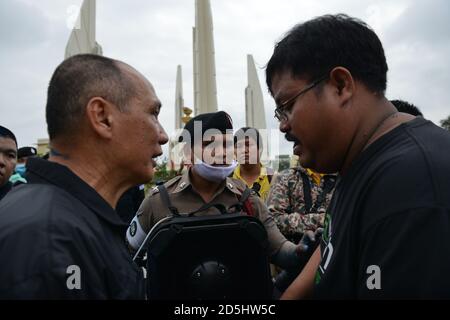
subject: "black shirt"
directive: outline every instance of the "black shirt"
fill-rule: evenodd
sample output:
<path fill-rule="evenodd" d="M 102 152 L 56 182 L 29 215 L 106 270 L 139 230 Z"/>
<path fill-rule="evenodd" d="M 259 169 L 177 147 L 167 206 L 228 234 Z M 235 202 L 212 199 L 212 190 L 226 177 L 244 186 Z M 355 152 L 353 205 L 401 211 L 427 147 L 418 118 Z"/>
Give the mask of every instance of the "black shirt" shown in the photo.
<path fill-rule="evenodd" d="M 12 188 L 12 183 L 8 181 L 7 183 L 0 187 L 0 199 L 1 201 Z"/>
<path fill-rule="evenodd" d="M 55 163 L 40 159 L 30 159 L 27 165 L 28 183 L 14 188 L 0 203 L 0 299 L 136 299 L 143 298 L 143 279 L 139 268 L 133 263 L 125 243 L 125 233 L 127 228 L 112 207 L 92 188 L 66 167 Z"/>
<path fill-rule="evenodd" d="M 324 236 L 321 244 L 322 260 L 316 276 L 315 298 L 450 298 L 450 133 L 420 117 L 399 126 L 378 139 L 359 155 L 345 175 L 339 179 L 329 210 L 330 214 L 326 217 Z"/>

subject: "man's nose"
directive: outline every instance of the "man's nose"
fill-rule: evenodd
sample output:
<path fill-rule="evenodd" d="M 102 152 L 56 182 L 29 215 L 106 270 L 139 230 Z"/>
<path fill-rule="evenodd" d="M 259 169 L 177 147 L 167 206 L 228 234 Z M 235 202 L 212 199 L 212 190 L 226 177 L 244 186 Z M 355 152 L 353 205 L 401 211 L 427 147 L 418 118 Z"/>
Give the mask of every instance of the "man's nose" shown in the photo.
<path fill-rule="evenodd" d="M 281 132 L 285 133 L 289 132 L 290 128 L 288 121 L 284 120 L 280 121 L 279 125 L 279 129 Z"/>
<path fill-rule="evenodd" d="M 6 155 L 5 157 L 4 153 L 0 152 L 0 167 L 5 167 L 6 165 Z"/>
<path fill-rule="evenodd" d="M 167 134 L 163 127 L 160 124 L 159 140 L 159 144 L 162 145 L 166 144 L 168 142 L 168 138 L 169 139 Z"/>

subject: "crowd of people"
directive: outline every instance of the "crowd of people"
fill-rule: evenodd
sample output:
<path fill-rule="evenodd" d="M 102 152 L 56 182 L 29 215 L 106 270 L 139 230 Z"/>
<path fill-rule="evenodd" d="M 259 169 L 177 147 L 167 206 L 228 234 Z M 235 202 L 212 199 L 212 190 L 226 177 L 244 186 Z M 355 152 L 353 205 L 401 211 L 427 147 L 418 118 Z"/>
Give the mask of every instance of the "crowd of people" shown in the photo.
<path fill-rule="evenodd" d="M 342 14 L 322 16 L 297 25 L 277 43 L 266 69 L 267 86 L 276 103 L 274 111 L 280 130 L 293 145 L 293 153 L 299 161 L 287 170 L 276 172 L 262 164 L 263 139 L 257 128 L 245 127 L 234 132 L 231 116 L 223 111 L 197 115 L 187 122 L 179 139 L 184 151 L 184 169 L 179 176 L 152 188 L 145 197 L 143 185 L 152 180 L 156 162 L 168 137 L 158 117 L 164 110 L 153 86 L 140 72 L 124 62 L 90 54 L 75 55 L 62 62 L 51 76 L 47 94 L 46 117 L 51 151 L 42 159 L 34 147 L 20 147 L 12 131 L 0 125 L 0 256 L 6 257 L 0 267 L 0 299 L 143 299 L 148 296 L 145 281 L 158 275 L 139 263 L 139 259 L 151 259 L 152 252 L 135 260 L 152 231 L 169 217 L 213 216 L 239 213 L 259 221 L 267 237 L 263 250 L 271 266 L 269 277 L 273 299 L 342 298 L 450 298 L 450 277 L 446 276 L 450 263 L 450 133 L 426 120 L 416 106 L 401 100 L 388 100 L 385 96 L 388 68 L 382 44 L 375 33 L 362 21 Z M 194 269 L 197 277 L 202 276 L 213 285 L 216 277 L 229 271 L 222 260 L 213 270 Z M 201 248 L 191 248 L 197 255 Z"/>

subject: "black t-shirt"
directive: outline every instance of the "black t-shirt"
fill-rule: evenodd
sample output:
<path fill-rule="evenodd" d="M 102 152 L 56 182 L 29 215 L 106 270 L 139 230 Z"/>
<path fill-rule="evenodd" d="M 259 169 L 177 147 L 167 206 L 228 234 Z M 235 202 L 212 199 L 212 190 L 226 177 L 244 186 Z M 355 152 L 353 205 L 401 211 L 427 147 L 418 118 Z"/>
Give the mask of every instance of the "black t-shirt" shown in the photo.
<path fill-rule="evenodd" d="M 136 186 L 129 189 L 122 195 L 117 204 L 115 209 L 118 214 L 123 221 L 128 225 L 130 224 L 145 197 L 144 186 Z"/>
<path fill-rule="evenodd" d="M 132 260 L 125 242 L 125 234 L 127 227 L 114 210 L 96 191 L 65 166 L 37 158 L 27 161 L 27 173 L 28 183 L 14 188 L 0 202 L 0 299 L 144 299 L 144 281 L 142 272 Z"/>
<path fill-rule="evenodd" d="M 419 117 L 394 129 L 377 140 L 358 156 L 346 174 L 339 179 L 325 222 L 325 230 L 321 245 L 322 261 L 316 274 L 314 298 L 358 298 L 367 299 L 412 298 L 450 298 L 450 133 Z"/>
<path fill-rule="evenodd" d="M 12 188 L 12 183 L 8 181 L 6 184 L 0 187 L 0 201 Z"/>

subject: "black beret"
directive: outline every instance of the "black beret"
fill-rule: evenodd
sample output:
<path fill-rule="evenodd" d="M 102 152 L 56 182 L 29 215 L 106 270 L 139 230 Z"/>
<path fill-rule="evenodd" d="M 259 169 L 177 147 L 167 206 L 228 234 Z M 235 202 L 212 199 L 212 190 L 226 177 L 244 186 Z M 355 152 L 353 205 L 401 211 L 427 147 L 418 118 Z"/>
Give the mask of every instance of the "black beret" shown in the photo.
<path fill-rule="evenodd" d="M 32 147 L 22 147 L 18 149 L 18 151 L 17 158 L 19 159 L 25 157 L 30 157 L 35 156 L 37 155 L 37 151 L 36 148 Z"/>
<path fill-rule="evenodd" d="M 195 144 L 194 143 L 194 122 L 201 122 L 201 127 L 202 139 L 205 132 L 210 129 L 214 129 L 218 130 L 224 134 L 228 132 L 226 131 L 233 130 L 233 126 L 231 117 L 227 113 L 223 111 L 211 113 L 206 113 L 196 116 L 187 122 L 183 130 L 182 134 L 179 138 L 179 142 L 184 141 L 183 136 L 189 133 L 191 141 L 191 145 Z"/>

